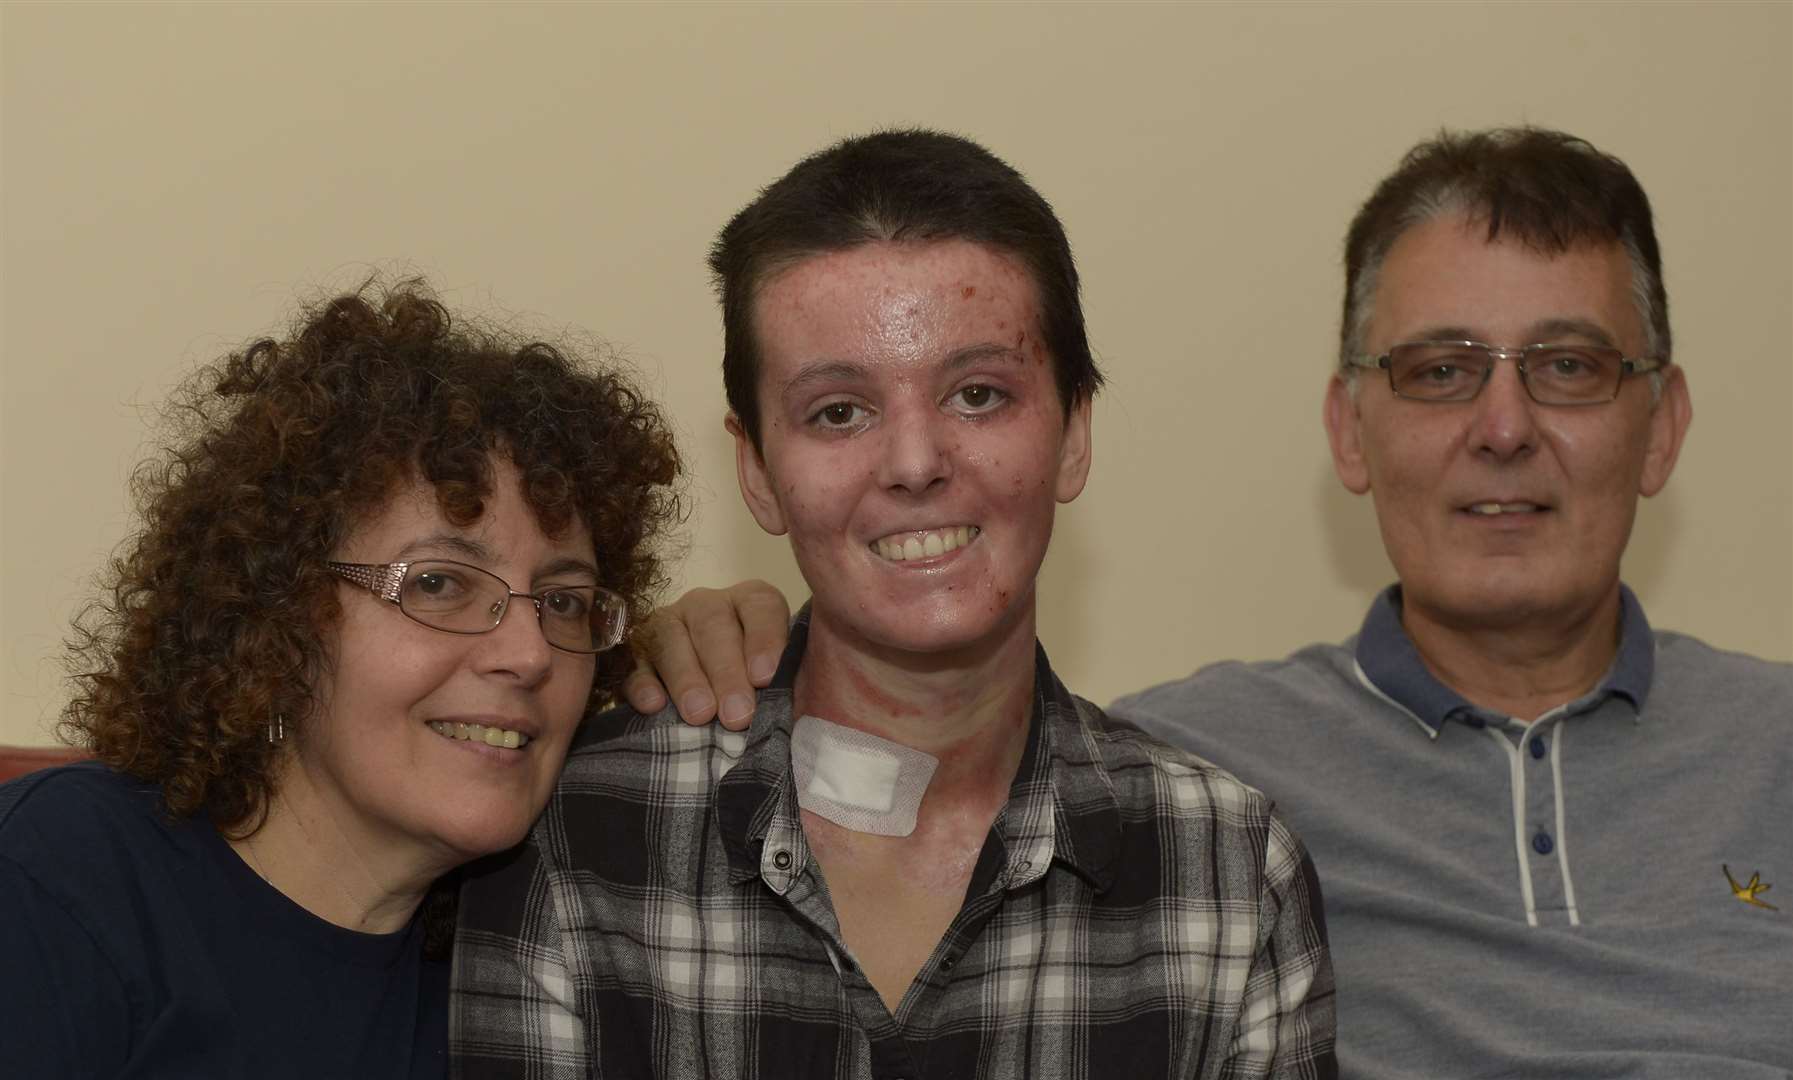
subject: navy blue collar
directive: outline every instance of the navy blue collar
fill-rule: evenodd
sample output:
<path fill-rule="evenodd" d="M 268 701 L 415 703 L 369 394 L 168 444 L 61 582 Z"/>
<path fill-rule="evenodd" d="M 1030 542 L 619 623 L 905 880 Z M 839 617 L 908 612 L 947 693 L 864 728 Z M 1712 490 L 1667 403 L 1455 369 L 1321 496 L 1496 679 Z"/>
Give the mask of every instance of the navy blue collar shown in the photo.
<path fill-rule="evenodd" d="M 1426 667 L 1401 622 L 1401 595 L 1398 583 L 1384 590 L 1369 608 L 1354 645 L 1357 665 L 1375 689 L 1412 714 L 1435 738 L 1445 722 L 1454 719 L 1479 726 L 1496 715 L 1479 708 L 1437 679 Z M 1580 712 L 1613 695 L 1625 697 L 1640 714 L 1644 706 L 1654 674 L 1654 635 L 1639 603 L 1629 588 L 1621 585 L 1621 631 L 1619 648 L 1613 664 L 1594 691 L 1571 704 L 1571 711 Z"/>

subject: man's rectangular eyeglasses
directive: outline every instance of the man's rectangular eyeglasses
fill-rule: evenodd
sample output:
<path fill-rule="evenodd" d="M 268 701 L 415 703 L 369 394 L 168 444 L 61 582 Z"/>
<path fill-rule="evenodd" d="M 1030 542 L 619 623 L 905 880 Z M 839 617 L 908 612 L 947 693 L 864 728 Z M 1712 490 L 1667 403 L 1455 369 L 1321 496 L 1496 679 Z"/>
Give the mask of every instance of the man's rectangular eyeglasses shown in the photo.
<path fill-rule="evenodd" d="M 1522 383 L 1530 397 L 1539 404 L 1577 406 L 1615 401 L 1626 376 L 1660 370 L 1667 362 L 1652 358 L 1627 358 L 1616 348 L 1593 345 L 1534 344 L 1516 348 L 1504 348 L 1473 341 L 1424 341 L 1396 344 L 1380 356 L 1360 356 L 1349 361 L 1353 366 L 1386 370 L 1392 391 L 1399 397 L 1434 403 L 1461 402 L 1474 399 L 1491 378 L 1497 359 L 1514 358 Z"/>
<path fill-rule="evenodd" d="M 550 585 L 533 594 L 511 589 L 507 582 L 483 569 L 454 561 L 434 560 L 383 564 L 327 563 L 329 569 L 399 607 L 409 619 L 431 628 L 456 634 L 481 634 L 498 627 L 512 598 L 521 597 L 532 601 L 546 642 L 557 648 L 574 653 L 596 653 L 611 648 L 623 639 L 628 605 L 622 596 L 594 585 Z"/>

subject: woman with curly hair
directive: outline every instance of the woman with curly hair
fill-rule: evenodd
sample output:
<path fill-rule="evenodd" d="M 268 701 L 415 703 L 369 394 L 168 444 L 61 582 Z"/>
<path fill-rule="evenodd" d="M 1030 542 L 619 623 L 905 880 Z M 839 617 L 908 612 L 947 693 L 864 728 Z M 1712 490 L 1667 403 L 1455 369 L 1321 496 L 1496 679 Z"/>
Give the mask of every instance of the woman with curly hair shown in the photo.
<path fill-rule="evenodd" d="M 175 400 L 176 438 L 134 477 L 143 527 L 112 565 L 104 598 L 76 622 L 75 689 L 63 733 L 98 759 L 0 785 L 0 1059 L 11 1076 L 439 1077 L 445 1072 L 447 960 L 457 867 L 518 843 L 547 800 L 576 726 L 609 699 L 632 663 L 621 643 L 663 583 L 656 545 L 682 512 L 674 443 L 657 409 L 617 374 L 549 347 L 459 325 L 418 283 L 334 298 L 305 314 L 287 341 L 259 340 L 199 374 Z"/>

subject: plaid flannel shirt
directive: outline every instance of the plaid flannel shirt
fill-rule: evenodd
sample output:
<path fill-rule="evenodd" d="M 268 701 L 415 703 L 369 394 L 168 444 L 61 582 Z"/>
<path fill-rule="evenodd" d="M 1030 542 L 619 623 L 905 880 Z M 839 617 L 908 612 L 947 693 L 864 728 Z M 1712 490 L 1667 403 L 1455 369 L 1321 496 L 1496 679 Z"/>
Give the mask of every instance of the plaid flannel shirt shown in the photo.
<path fill-rule="evenodd" d="M 471 1078 L 894 1078 L 1334 1077 L 1332 976 L 1317 883 L 1307 854 L 1261 794 L 1207 763 L 1119 726 L 1062 687 L 1039 651 L 1030 737 L 1006 806 L 992 825 L 959 913 L 892 1015 L 851 957 L 803 833 L 790 760 L 791 686 L 808 628 L 800 616 L 781 667 L 745 734 L 618 710 L 588 725 L 575 744 L 556 792 L 525 845 L 480 867 L 463 888 L 450 1028 L 456 1075 Z"/>

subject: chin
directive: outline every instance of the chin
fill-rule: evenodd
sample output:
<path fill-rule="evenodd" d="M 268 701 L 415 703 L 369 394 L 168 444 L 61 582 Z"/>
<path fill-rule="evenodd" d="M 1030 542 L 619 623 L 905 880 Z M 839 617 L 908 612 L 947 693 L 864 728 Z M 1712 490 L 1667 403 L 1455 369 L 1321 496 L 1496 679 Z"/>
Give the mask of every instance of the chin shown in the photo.
<path fill-rule="evenodd" d="M 511 801 L 474 800 L 451 820 L 439 822 L 437 836 L 443 844 L 461 855 L 464 861 L 503 851 L 515 846 L 526 838 L 536 814 L 524 815 L 517 811 L 522 799 Z"/>
<path fill-rule="evenodd" d="M 981 592 L 976 595 L 943 599 L 930 597 L 924 601 L 882 611 L 875 620 L 855 620 L 849 624 L 859 636 L 879 647 L 916 654 L 941 654 L 972 650 L 1004 640 L 1020 618 L 1024 607 L 1012 603 L 992 612 L 989 594 Z"/>
<path fill-rule="evenodd" d="M 1432 594 L 1435 598 L 1429 606 L 1446 614 L 1450 621 L 1465 625 L 1492 628 L 1518 626 L 1534 622 L 1542 615 L 1561 610 L 1575 595 L 1567 588 L 1553 588 L 1521 569 L 1506 573 L 1496 567 L 1464 567 L 1459 577 Z"/>
<path fill-rule="evenodd" d="M 527 837 L 530 823 L 522 822 L 494 828 L 488 825 L 455 830 L 445 838 L 445 844 L 459 855 L 462 863 L 507 850 L 519 844 Z"/>

